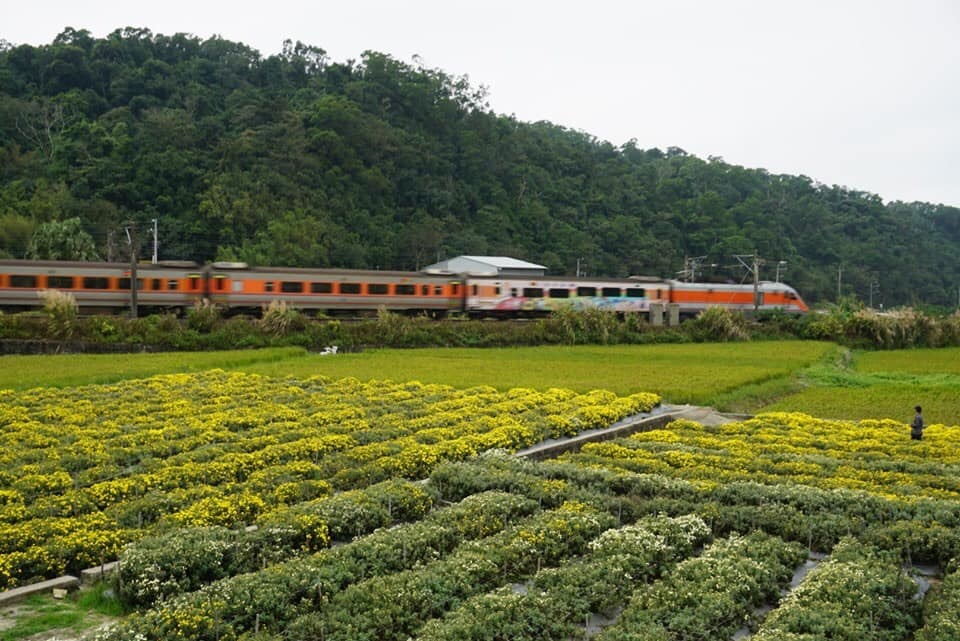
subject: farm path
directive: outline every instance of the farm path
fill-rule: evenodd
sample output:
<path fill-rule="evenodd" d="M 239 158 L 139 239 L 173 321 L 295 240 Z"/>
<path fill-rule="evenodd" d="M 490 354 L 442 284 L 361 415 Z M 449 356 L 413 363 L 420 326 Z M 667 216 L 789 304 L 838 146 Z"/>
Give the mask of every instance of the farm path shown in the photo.
<path fill-rule="evenodd" d="M 688 405 L 672 405 L 667 404 L 659 406 L 657 413 L 666 414 L 672 414 L 677 418 L 681 418 L 694 421 L 706 425 L 718 425 L 736 421 L 744 420 L 750 416 L 745 414 L 735 414 L 721 413 L 711 407 Z"/>

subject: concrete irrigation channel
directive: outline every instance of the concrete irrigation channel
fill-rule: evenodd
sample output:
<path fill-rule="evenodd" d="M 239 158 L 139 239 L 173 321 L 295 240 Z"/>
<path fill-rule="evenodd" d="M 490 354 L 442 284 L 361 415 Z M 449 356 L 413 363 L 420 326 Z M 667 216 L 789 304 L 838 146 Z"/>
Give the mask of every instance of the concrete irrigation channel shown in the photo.
<path fill-rule="evenodd" d="M 566 452 L 579 450 L 585 443 L 609 440 L 624 437 L 634 433 L 658 429 L 677 419 L 686 419 L 706 425 L 716 425 L 748 419 L 749 415 L 722 414 L 712 408 L 687 405 L 660 405 L 649 412 L 630 416 L 606 428 L 587 430 L 572 437 L 561 439 L 548 439 L 528 448 L 517 451 L 516 456 L 533 460 L 541 460 L 553 458 Z"/>

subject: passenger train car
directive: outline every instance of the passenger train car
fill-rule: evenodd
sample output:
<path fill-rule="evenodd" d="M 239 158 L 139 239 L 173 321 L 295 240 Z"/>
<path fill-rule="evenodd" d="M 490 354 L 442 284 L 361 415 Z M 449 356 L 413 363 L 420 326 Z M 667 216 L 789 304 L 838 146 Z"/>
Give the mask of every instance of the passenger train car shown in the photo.
<path fill-rule="evenodd" d="M 753 285 L 691 283 L 655 278 L 604 279 L 598 278 L 476 276 L 418 272 L 260 267 L 251 269 L 242 263 L 214 263 L 202 266 L 183 261 L 169 261 L 138 265 L 136 278 L 138 311 L 183 311 L 205 298 L 231 313 L 257 312 L 274 300 L 283 300 L 301 311 L 351 315 L 374 312 L 381 307 L 401 313 L 424 313 L 440 317 L 456 311 L 475 317 L 537 317 L 561 307 L 596 308 L 618 313 L 649 314 L 651 303 L 675 304 L 681 316 L 688 317 L 714 306 L 752 312 L 755 306 Z M 52 289 L 71 292 L 83 313 L 117 313 L 131 307 L 131 265 L 118 263 L 0 260 L 0 310 L 15 311 L 41 307 L 40 290 Z M 779 309 L 800 314 L 808 308 L 794 289 L 782 283 L 761 282 L 757 289 L 756 307 L 762 310 Z"/>
<path fill-rule="evenodd" d="M 692 317 L 709 307 L 721 307 L 751 313 L 755 308 L 753 285 L 693 283 L 653 278 L 610 279 L 550 277 L 531 278 L 506 278 L 495 276 L 475 276 L 466 278 L 465 311 L 474 315 L 493 316 L 522 316 L 548 312 L 559 307 L 594 308 L 620 313 L 649 313 L 651 304 L 678 305 L 680 317 Z M 760 282 L 756 292 L 756 310 L 780 309 L 798 313 L 808 312 L 807 306 L 793 288 L 782 283 Z"/>

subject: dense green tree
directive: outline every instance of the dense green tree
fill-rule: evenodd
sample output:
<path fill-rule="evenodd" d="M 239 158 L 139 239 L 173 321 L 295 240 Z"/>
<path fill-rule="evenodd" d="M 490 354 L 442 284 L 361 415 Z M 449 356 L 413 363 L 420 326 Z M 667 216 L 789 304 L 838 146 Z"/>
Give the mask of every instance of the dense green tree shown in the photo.
<path fill-rule="evenodd" d="M 64 220 L 55 220 L 40 224 L 33 233 L 26 252 L 26 257 L 31 259 L 74 260 L 86 261 L 97 260 L 98 256 L 92 236 L 83 229 L 79 218 L 72 218 Z"/>
<path fill-rule="evenodd" d="M 22 258 L 26 256 L 27 250 L 36 225 L 32 219 L 13 212 L 0 213 L 0 258 Z"/>

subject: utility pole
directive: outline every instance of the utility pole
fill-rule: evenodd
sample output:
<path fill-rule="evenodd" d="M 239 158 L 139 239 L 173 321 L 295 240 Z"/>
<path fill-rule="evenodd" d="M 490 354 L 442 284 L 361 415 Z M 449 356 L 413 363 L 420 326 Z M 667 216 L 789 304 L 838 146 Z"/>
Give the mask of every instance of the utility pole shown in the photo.
<path fill-rule="evenodd" d="M 841 300 L 842 280 L 842 263 L 838 265 L 837 290 L 837 302 L 839 305 Z"/>
<path fill-rule="evenodd" d="M 152 231 L 153 235 L 153 247 L 152 264 L 157 264 L 158 260 L 158 220 L 155 218 L 152 219 L 153 227 Z"/>
<path fill-rule="evenodd" d="M 758 312 L 760 303 L 760 299 L 759 284 L 760 280 L 759 275 L 759 268 L 765 261 L 759 257 L 756 251 L 751 255 L 734 255 L 739 262 L 747 271 L 751 275 L 753 280 L 754 297 L 754 313 Z M 751 261 L 748 264 L 747 260 Z"/>
<path fill-rule="evenodd" d="M 778 283 L 780 282 L 780 275 L 781 267 L 787 265 L 787 261 L 783 260 L 778 260 L 776 268 L 776 273 L 775 282 Z"/>
<path fill-rule="evenodd" d="M 137 318 L 137 249 L 136 226 L 135 221 L 128 221 L 126 229 L 128 240 L 130 247 L 130 305 L 132 318 Z"/>
<path fill-rule="evenodd" d="M 754 300 L 754 315 L 758 312 L 760 302 L 759 285 L 759 267 L 760 261 L 755 249 L 753 256 L 753 264 L 754 294 L 753 298 Z"/>
<path fill-rule="evenodd" d="M 684 261 L 684 269 L 676 273 L 681 279 L 687 282 L 695 282 L 696 280 L 697 270 L 703 268 L 706 256 L 691 257 L 685 256 Z M 710 267 L 717 267 L 717 264 L 713 263 L 708 265 Z"/>

